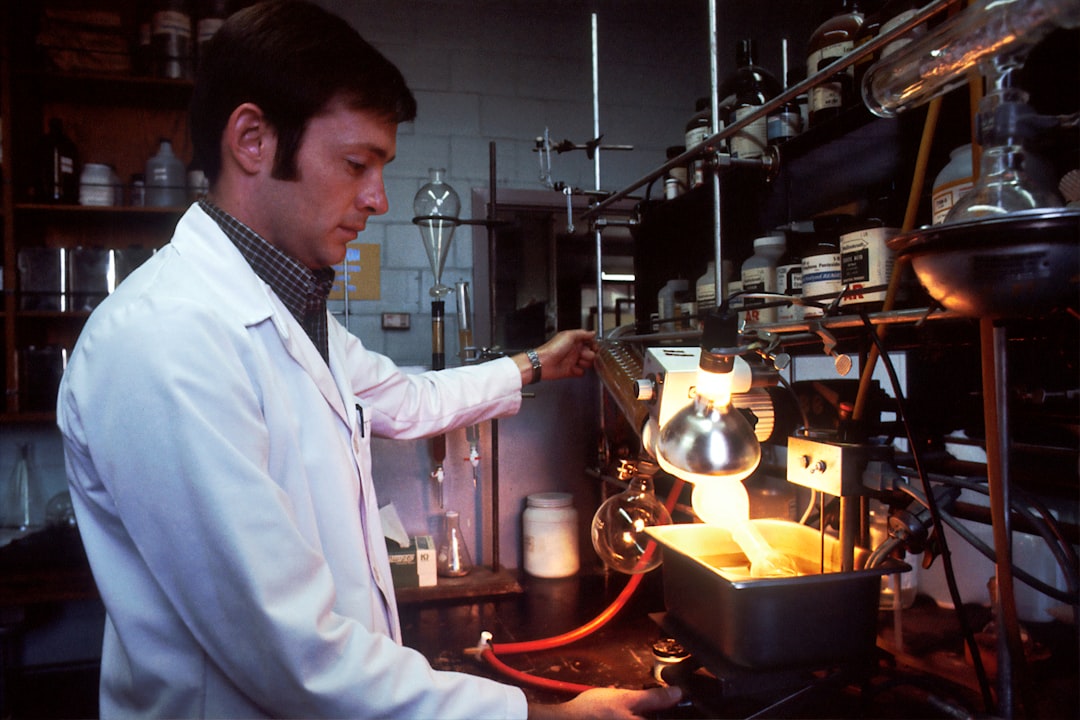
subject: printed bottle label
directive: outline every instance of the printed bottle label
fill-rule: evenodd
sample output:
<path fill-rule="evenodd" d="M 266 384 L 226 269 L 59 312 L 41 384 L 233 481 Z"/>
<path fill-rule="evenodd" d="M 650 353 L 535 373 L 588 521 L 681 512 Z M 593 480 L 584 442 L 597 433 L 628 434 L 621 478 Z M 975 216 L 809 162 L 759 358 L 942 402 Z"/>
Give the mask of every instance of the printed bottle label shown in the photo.
<path fill-rule="evenodd" d="M 826 82 L 810 90 L 808 96 L 808 108 L 811 113 L 830 107 L 840 107 L 843 102 L 840 82 Z M 807 67 L 808 76 L 816 73 L 847 53 L 854 49 L 854 41 L 848 41 L 831 45 L 812 53 L 808 56 Z M 853 78 L 854 74 L 853 67 L 849 66 L 844 72 Z"/>
<path fill-rule="evenodd" d="M 899 232 L 891 228 L 871 228 L 841 235 L 840 241 L 842 264 L 842 285 L 850 292 L 841 299 L 841 306 L 873 302 L 884 302 L 894 263 L 894 254 L 887 246 L 887 241 Z M 864 288 L 881 287 L 877 291 L 858 292 Z"/>
<path fill-rule="evenodd" d="M 802 293 L 804 298 L 813 299 L 816 303 L 827 304 L 842 290 L 841 257 L 840 252 L 835 252 L 804 257 L 802 261 Z M 804 306 L 804 317 L 815 317 L 823 315 L 823 308 L 811 306 Z"/>
<path fill-rule="evenodd" d="M 776 270 L 776 284 L 777 292 L 794 297 L 799 297 L 802 293 L 802 269 L 801 264 L 779 265 Z M 803 320 L 803 306 L 792 304 L 777 307 L 777 321 L 782 322 L 797 322 Z"/>
<path fill-rule="evenodd" d="M 731 154 L 741 158 L 758 158 L 762 156 L 767 143 L 768 127 L 768 119 L 763 115 L 746 126 L 730 138 Z M 759 110 L 761 106 L 747 106 L 735 109 L 734 120 L 738 121 L 750 114 Z"/>
<path fill-rule="evenodd" d="M 972 178 L 964 178 L 942 184 L 934 189 L 932 197 L 932 224 L 936 225 L 942 223 L 954 205 L 967 193 L 973 188 Z"/>

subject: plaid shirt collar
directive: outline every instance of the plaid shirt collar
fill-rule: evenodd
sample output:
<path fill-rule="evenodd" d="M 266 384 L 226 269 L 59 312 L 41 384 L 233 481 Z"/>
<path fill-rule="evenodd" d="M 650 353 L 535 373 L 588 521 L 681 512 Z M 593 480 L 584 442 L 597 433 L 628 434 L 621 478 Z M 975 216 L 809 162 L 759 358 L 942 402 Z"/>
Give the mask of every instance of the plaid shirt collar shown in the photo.
<path fill-rule="evenodd" d="M 335 276 L 334 268 L 310 269 L 268 242 L 251 229 L 205 198 L 199 200 L 199 205 L 219 226 L 249 264 L 258 277 L 268 284 L 303 328 L 324 359 L 328 364 L 328 325 L 326 304 Z"/>

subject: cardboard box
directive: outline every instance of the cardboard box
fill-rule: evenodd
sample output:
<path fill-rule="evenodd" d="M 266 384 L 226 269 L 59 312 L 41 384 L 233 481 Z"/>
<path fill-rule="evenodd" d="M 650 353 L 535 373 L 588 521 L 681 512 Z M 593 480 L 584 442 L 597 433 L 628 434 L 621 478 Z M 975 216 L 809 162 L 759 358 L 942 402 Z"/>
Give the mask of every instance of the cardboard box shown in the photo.
<path fill-rule="evenodd" d="M 436 548 L 432 535 L 423 535 L 410 538 L 410 546 L 403 548 L 395 541 L 388 539 L 386 541 L 394 586 L 398 588 L 435 586 L 437 581 L 436 566 Z"/>

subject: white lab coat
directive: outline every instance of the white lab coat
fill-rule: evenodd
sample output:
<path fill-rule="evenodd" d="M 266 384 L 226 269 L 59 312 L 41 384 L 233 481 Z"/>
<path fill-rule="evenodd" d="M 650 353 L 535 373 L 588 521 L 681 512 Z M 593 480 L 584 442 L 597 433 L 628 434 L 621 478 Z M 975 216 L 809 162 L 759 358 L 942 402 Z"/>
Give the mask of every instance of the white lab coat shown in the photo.
<path fill-rule="evenodd" d="M 401 646 L 396 605 L 371 475 L 370 436 L 419 437 L 516 411 L 520 405 L 521 375 L 509 358 L 436 374 L 406 375 L 330 319 L 330 369 L 281 301 L 254 273 L 213 220 L 195 204 L 180 220 L 172 242 L 121 284 L 90 318 L 75 348 L 59 393 L 58 414 L 77 521 L 107 613 L 101 680 L 101 716 L 177 717 L 525 717 L 527 710 L 522 690 L 471 675 L 434 671 L 421 654 Z"/>

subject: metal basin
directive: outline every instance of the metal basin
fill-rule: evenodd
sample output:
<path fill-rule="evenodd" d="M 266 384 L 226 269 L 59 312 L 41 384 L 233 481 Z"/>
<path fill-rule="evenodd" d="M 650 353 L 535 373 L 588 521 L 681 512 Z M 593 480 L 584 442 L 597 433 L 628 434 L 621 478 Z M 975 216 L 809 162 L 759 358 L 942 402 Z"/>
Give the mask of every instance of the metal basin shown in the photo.
<path fill-rule="evenodd" d="M 1080 210 L 1063 208 L 1022 211 L 961 223 L 926 227 L 893 239 L 889 244 L 900 256 L 910 259 L 917 277 L 932 297 L 947 308 L 972 317 L 1019 317 L 1036 315 L 1061 304 L 1076 303 L 1080 295 Z"/>
<path fill-rule="evenodd" d="M 750 578 L 743 568 L 748 561 L 725 528 L 706 524 L 687 524 L 650 527 L 646 532 L 664 547 L 663 575 L 665 604 L 668 614 L 734 665 L 756 670 L 774 670 L 823 666 L 872 657 L 875 648 L 881 575 L 911 569 L 905 563 L 893 562 L 878 568 L 840 573 L 840 543 L 826 534 L 824 545 L 817 530 L 785 520 L 752 520 L 772 547 L 791 557 L 805 574 L 794 577 Z M 868 552 L 857 548 L 856 566 L 861 568 Z M 823 551 L 825 573 L 821 571 Z"/>

